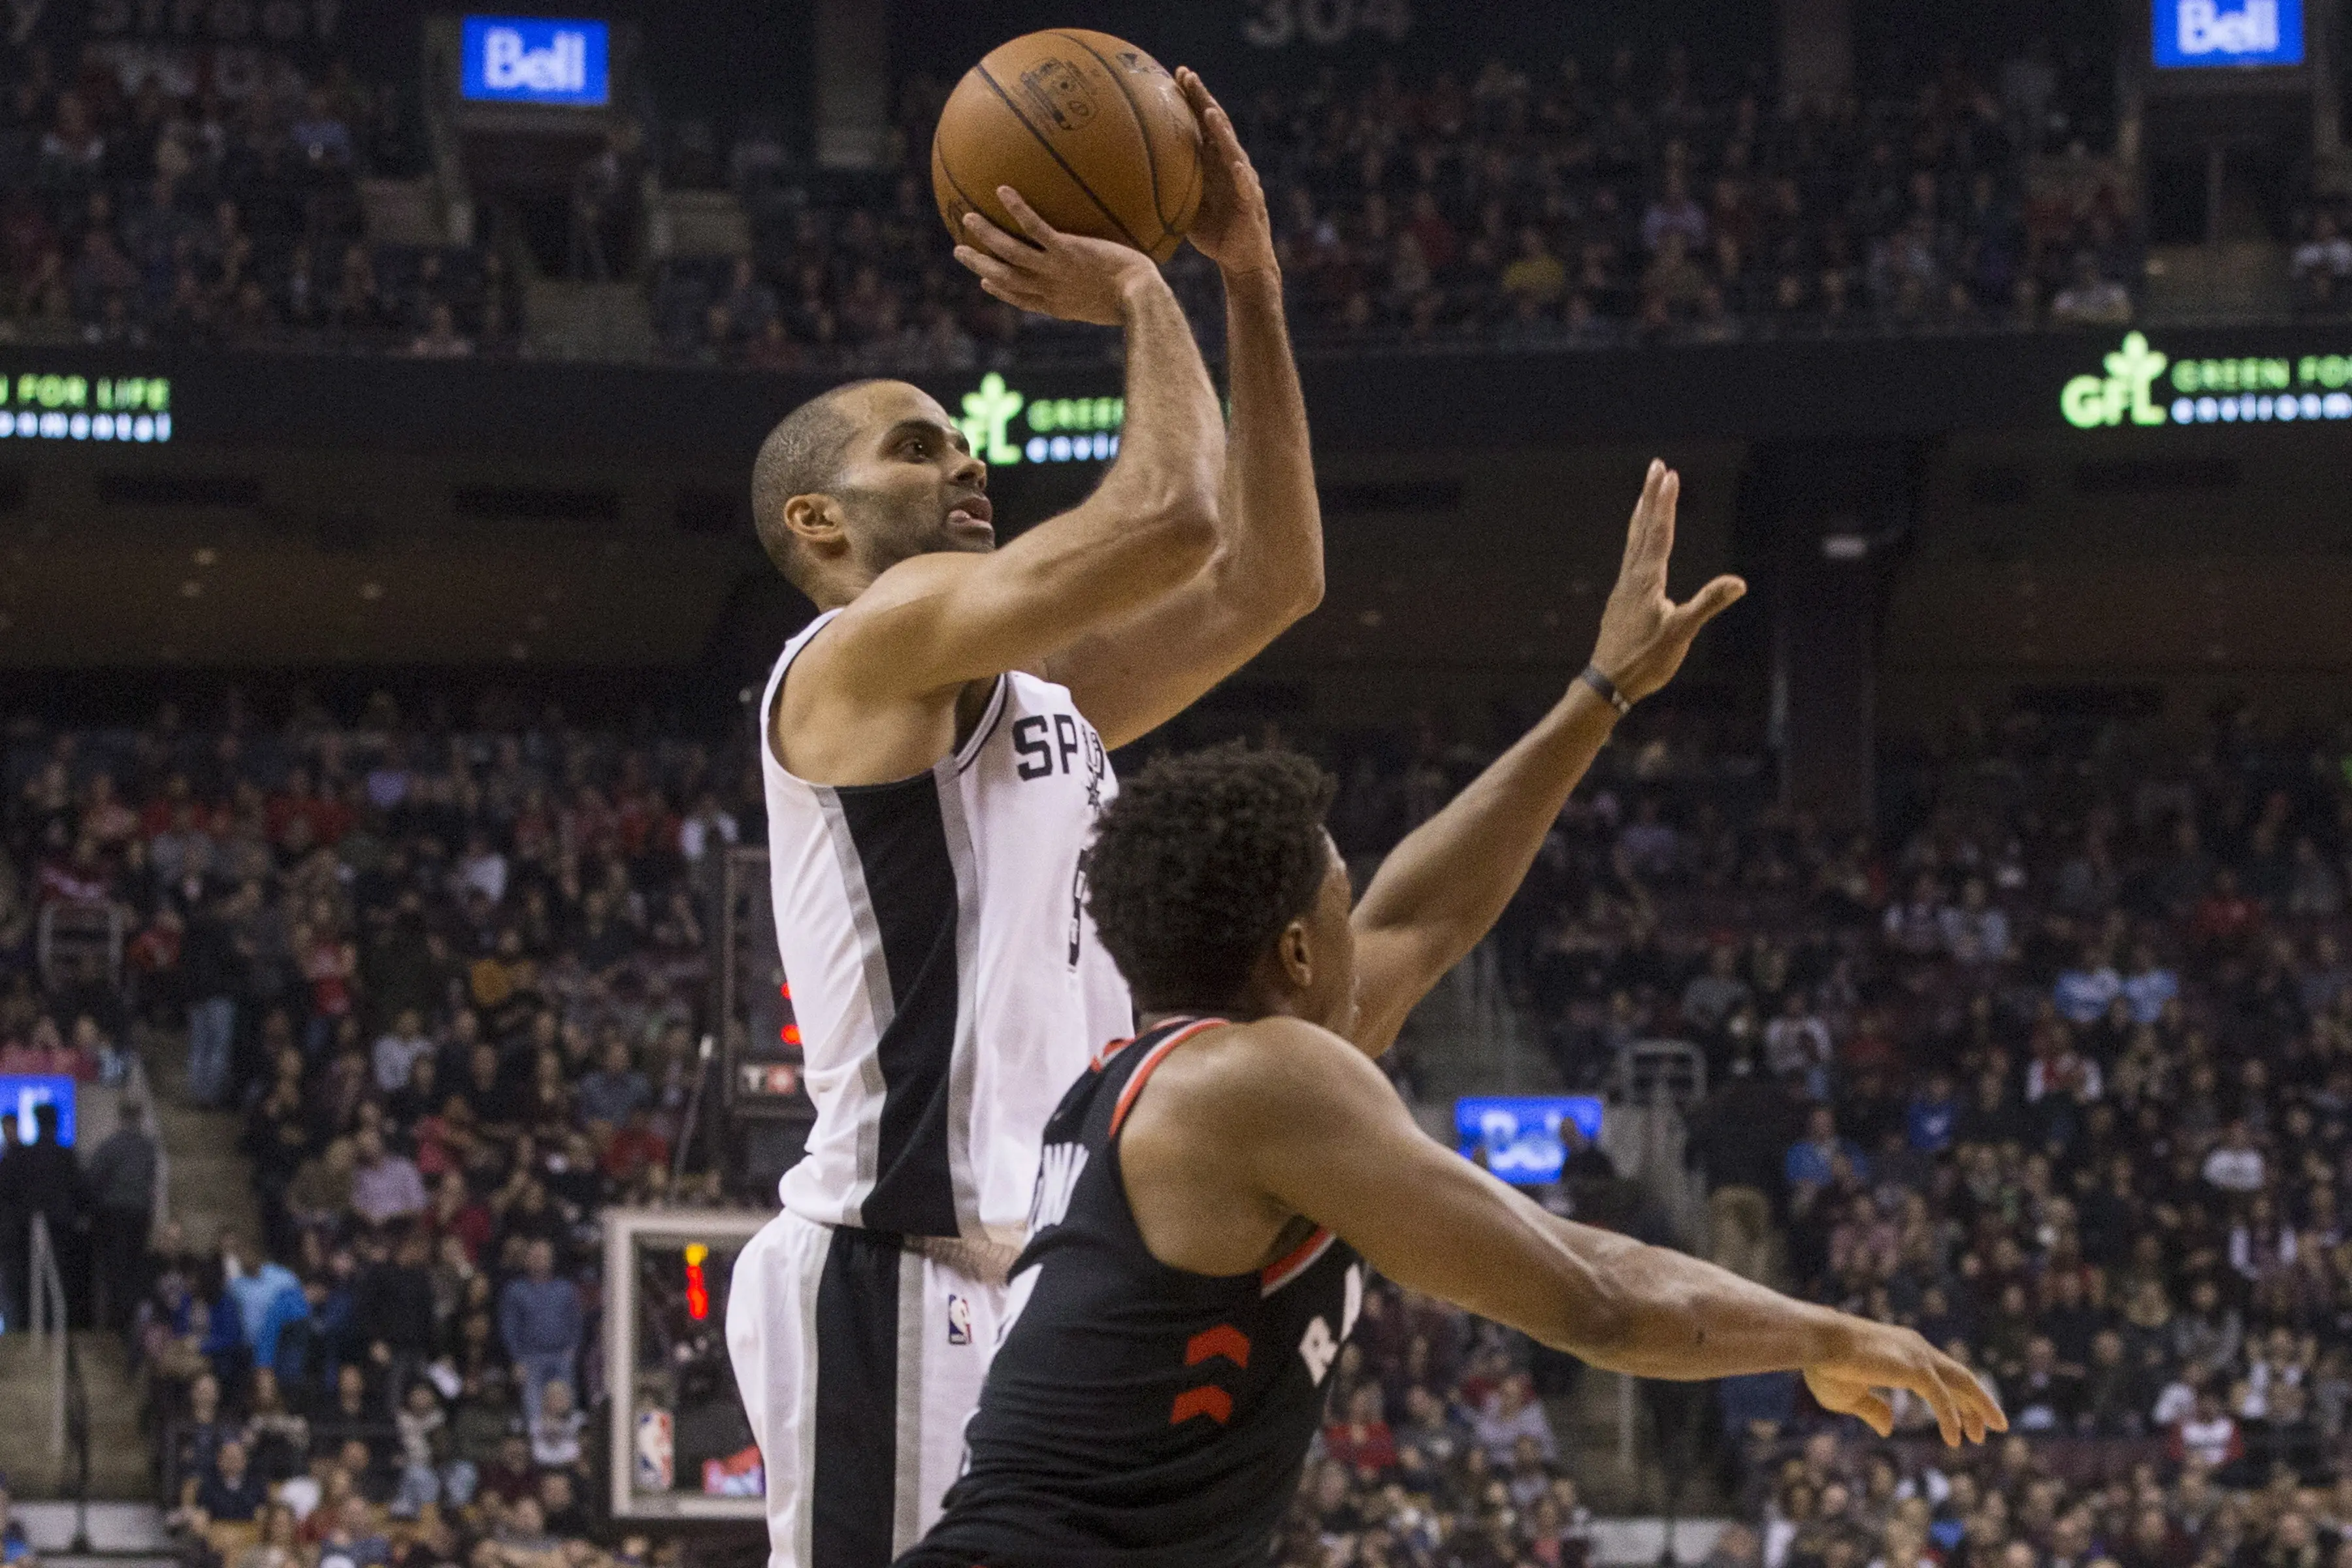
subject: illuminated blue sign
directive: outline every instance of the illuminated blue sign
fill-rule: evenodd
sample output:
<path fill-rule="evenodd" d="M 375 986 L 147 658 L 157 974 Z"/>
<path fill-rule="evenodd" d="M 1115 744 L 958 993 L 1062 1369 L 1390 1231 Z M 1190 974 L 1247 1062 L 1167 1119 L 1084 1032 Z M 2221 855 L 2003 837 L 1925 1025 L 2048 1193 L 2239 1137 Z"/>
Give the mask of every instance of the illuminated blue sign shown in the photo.
<path fill-rule="evenodd" d="M 58 1108 L 59 1144 L 70 1147 L 75 1142 L 77 1084 L 73 1077 L 61 1075 L 0 1075 L 0 1114 L 16 1121 L 18 1142 L 30 1143 L 36 1132 L 35 1109 L 41 1104 L 54 1104 Z"/>
<path fill-rule="evenodd" d="M 1541 1097 L 1466 1097 L 1456 1100 L 1455 1120 L 1458 1145 L 1464 1154 L 1485 1164 L 1496 1177 L 1515 1184 L 1538 1185 L 1559 1181 L 1567 1152 L 1561 1132 L 1563 1123 L 1572 1127 L 1587 1142 L 1599 1139 L 1604 1107 L 1600 1098 L 1588 1096 L 1545 1096 Z"/>
<path fill-rule="evenodd" d="M 2304 62 L 2303 0 L 2154 0 L 2154 61 L 2160 68 L 2294 66 Z"/>
<path fill-rule="evenodd" d="M 471 16 L 463 19 L 460 93 L 467 100 L 598 108 L 609 102 L 609 28 L 601 21 Z"/>

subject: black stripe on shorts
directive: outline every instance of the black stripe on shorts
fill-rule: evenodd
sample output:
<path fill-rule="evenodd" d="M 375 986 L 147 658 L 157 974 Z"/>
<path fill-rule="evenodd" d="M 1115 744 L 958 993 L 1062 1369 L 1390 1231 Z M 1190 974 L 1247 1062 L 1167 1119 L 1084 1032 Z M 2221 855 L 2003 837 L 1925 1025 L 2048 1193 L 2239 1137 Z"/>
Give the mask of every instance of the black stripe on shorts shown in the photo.
<path fill-rule="evenodd" d="M 834 1229 L 821 1275 L 815 1305 L 816 1378 L 811 1511 L 811 1568 L 888 1568 L 893 1557 L 898 1458 L 898 1308 L 901 1248 L 898 1237 L 844 1226 Z"/>

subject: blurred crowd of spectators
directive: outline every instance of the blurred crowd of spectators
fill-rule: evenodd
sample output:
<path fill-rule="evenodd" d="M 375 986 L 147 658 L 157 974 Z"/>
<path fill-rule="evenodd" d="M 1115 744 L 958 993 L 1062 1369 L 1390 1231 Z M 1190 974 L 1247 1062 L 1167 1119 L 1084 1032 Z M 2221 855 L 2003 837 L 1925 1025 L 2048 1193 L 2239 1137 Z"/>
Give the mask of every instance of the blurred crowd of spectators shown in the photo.
<path fill-rule="evenodd" d="M 1325 74 L 1232 104 L 1266 182 L 1289 278 L 1294 332 L 1313 342 L 1617 342 L 1656 337 L 1962 329 L 2128 320 L 2141 266 L 2133 202 L 2100 158 L 2112 136 L 2105 69 L 2036 47 L 1992 72 L 1948 61 L 1925 79 L 1829 104 L 1783 106 L 1761 70 L 1621 51 L 1606 61 L 1490 62 L 1478 72 Z M 0 108 L 0 331 L 39 341 L 320 346 L 455 357 L 520 347 L 521 290 L 506 245 L 420 247 L 368 242 L 356 181 L 418 172 L 425 138 L 410 93 L 361 83 L 339 67 L 311 81 L 280 60 L 234 100 L 205 80 L 95 54 L 70 68 L 33 48 Z M 688 360 L 850 374 L 940 369 L 1102 352 L 1099 336 L 1025 317 L 989 299 L 951 259 L 925 174 L 942 84 L 919 76 L 902 83 L 885 166 L 865 175 L 808 170 L 774 123 L 747 118 L 723 155 L 709 124 L 687 118 L 652 133 L 626 125 L 578 174 L 562 242 L 540 264 L 581 279 L 629 277 L 645 253 L 643 185 L 732 187 L 751 222 L 750 255 L 656 261 L 646 275 L 659 351 Z M 1187 250 L 1172 275 L 1204 321 L 1218 319 L 1213 270 Z M 2297 278 L 2340 277 L 2326 260 Z"/>
<path fill-rule="evenodd" d="M 1382 67 L 1353 80 L 1332 73 L 1231 104 L 1266 186 L 1284 255 L 1294 332 L 1307 342 L 1605 343 L 1654 338 L 2020 326 L 2128 321 L 2141 266 L 2132 200 L 2097 156 L 2110 138 L 2105 72 L 2033 50 L 1983 76 L 1954 61 L 1895 96 L 1784 107 L 1757 72 L 1707 80 L 1679 46 L 1653 59 L 1622 50 L 1602 67 L 1492 61 L 1471 78 Z M 760 365 L 962 367 L 1012 350 L 1051 353 L 1060 344 L 978 292 L 950 262 L 923 173 L 940 85 L 915 79 L 901 92 L 894 173 L 823 191 L 782 180 L 781 149 L 757 132 L 737 147 L 730 173 L 698 151 L 677 180 L 732 181 L 755 216 L 757 245 L 742 263 L 675 263 L 663 273 L 656 312 L 672 352 Z M 1215 320 L 1214 279 L 1190 252 L 1171 270 L 1197 316 Z"/>
<path fill-rule="evenodd" d="M 1669 1402 L 1654 1416 L 1668 1462 L 1712 1447 L 1756 1532 L 1730 1537 L 1721 1568 L 1966 1563 L 1967 1568 L 2182 1568 L 2334 1563 L 2352 1524 L 2352 1240 L 2338 1206 L 2352 1169 L 2352 730 L 2261 740 L 2228 712 L 2192 747 L 2137 725 L 2053 725 L 2023 714 L 1886 765 L 1882 836 L 1843 836 L 1749 798 L 1726 759 L 1664 735 L 1631 742 L 1569 807 L 1496 943 L 1498 978 L 1538 1027 L 1569 1086 L 1598 1089 L 1635 1041 L 1688 1040 L 1708 1063 L 1708 1094 L 1688 1108 L 1689 1146 L 1710 1194 L 1710 1237 L 1684 1237 L 1743 1273 L 1854 1311 L 1915 1326 L 1980 1372 L 2002 1397 L 2019 1440 L 1977 1460 L 1928 1459 L 1929 1414 L 1902 1403 L 1895 1445 L 1861 1446 L 1825 1427 L 1793 1376 L 1727 1380 L 1692 1412 Z M 1492 1488 L 1472 1533 L 1517 1532 L 1518 1544 L 1423 1550 L 1405 1524 L 1459 1490 L 1383 1464 L 1311 1479 L 1302 1517 L 1323 1520 L 1318 1562 L 1548 1563 L 1552 1520 Z M 1344 847 L 1364 852 L 1434 806 L 1481 754 L 1424 737 L 1401 756 L 1350 771 L 1333 820 Z M 1366 1408 L 1402 1425 L 1412 1395 L 1392 1386 Z M 1455 1428 L 1471 1429 L 1481 1405 L 1457 1400 Z"/>
<path fill-rule="evenodd" d="M 1599 1146 L 1576 1146 L 1551 1205 L 1588 1219 L 1699 1247 L 1749 1276 L 1923 1331 L 1982 1371 L 2005 1402 L 2018 1441 L 1969 1458 L 1934 1452 L 1926 1412 L 1904 1404 L 1891 1445 L 1824 1423 L 1792 1377 L 1741 1378 L 1646 1406 L 1676 1485 L 1714 1474 L 1747 1524 L 1717 1544 L 1716 1568 L 2322 1568 L 2351 1519 L 2352 1242 L 2339 1211 L 2352 1144 L 2352 732 L 2263 738 L 2226 712 L 2192 745 L 2138 724 L 2055 723 L 2021 713 L 1884 760 L 1880 834 L 1838 835 L 1771 805 L 1752 749 L 1665 711 L 1633 724 L 1569 807 L 1481 960 L 1568 1088 L 1601 1087 L 1632 1043 L 1680 1038 L 1707 1064 L 1706 1093 L 1686 1111 L 1711 1233 L 1687 1236 Z M 10 735 L 0 904 L 0 1062 L 108 1075 L 145 1024 L 189 1030 L 188 1094 L 238 1111 L 259 1181 L 260 1230 L 191 1257 L 167 1226 L 143 1253 L 94 1243 L 95 1310 L 135 1334 L 187 1539 L 247 1568 L 316 1551 L 367 1561 L 533 1563 L 635 1550 L 595 1521 L 599 1207 L 677 1197 L 668 1170 L 691 1079 L 715 855 L 759 828 L 743 749 L 488 711 L 467 727 L 376 700 L 349 722 L 306 703 L 266 727 L 236 707 L 199 731 L 168 710 L 141 731 Z M 1284 1563 L 1557 1568 L 1587 1558 L 1591 1524 L 1556 1422 L 1577 1372 L 1506 1332 L 1381 1286 L 1339 1368 L 1328 1425 L 1285 1537 Z M 1373 858 L 1439 805 L 1487 753 L 1428 724 L 1404 734 L 1315 738 L 1342 784 L 1331 824 L 1350 858 Z M 100 904 L 124 918 L 123 984 L 38 950 L 39 911 Z"/>
<path fill-rule="evenodd" d="M 2352 204 L 2338 199 L 2315 203 L 2300 219 L 2300 227 L 2292 255 L 2292 269 L 2297 310 L 2309 316 L 2332 316 L 2352 312 Z"/>
<path fill-rule="evenodd" d="M 720 853 L 740 837 L 740 754 L 697 742 L 618 735 L 509 716 L 460 731 L 441 715 L 408 723 L 381 697 L 352 725 L 300 702 L 286 724 L 255 727 L 234 702 L 219 725 L 194 731 L 168 710 L 141 731 L 51 735 L 23 727 L 9 737 L 0 894 L 0 1069 L 100 1068 L 119 1042 L 187 1033 L 186 1099 L 237 1113 L 256 1174 L 260 1228 L 193 1256 L 169 1224 L 146 1247 L 146 1214 L 66 1248 L 73 1312 L 128 1331 L 147 1381 L 167 1492 L 191 1550 L 251 1568 L 334 1561 L 579 1566 L 600 1447 L 585 1427 L 603 1380 L 595 1355 L 604 1205 L 713 1200 L 713 1179 L 672 1180 L 672 1157 L 698 1068 L 692 1045 L 709 964 L 703 921 Z M 99 943 L 75 951 L 56 933 L 96 911 L 121 921 L 120 975 Z M 37 1149 L 11 1149 L 0 1162 L 0 1219 L 15 1215 Z M 103 1150 L 79 1188 L 111 1202 Z M 149 1201 L 134 1180 L 115 1184 L 134 1212 Z M 78 1230 L 70 1204 L 51 1217 L 61 1237 Z"/>
<path fill-rule="evenodd" d="M 17 75 L 0 89 L 0 340 L 138 345 L 159 343 L 310 346 L 457 356 L 513 342 L 519 327 L 520 296 L 499 255 L 487 248 L 422 248 L 367 243 L 358 183 L 365 175 L 413 175 L 423 164 L 423 131 L 409 93 L 362 82 L 339 65 L 308 79 L 285 60 L 270 57 L 235 98 L 208 78 L 139 55 L 93 53 L 67 67 L 37 46 L 21 53 Z"/>

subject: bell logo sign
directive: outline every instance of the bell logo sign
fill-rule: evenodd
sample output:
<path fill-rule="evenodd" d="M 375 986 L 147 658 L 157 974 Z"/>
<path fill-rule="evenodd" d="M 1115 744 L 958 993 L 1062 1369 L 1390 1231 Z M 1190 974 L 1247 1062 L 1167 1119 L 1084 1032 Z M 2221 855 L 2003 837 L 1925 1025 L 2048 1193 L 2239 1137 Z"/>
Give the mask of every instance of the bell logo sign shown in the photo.
<path fill-rule="evenodd" d="M 586 87 L 585 40 L 582 34 L 559 32 L 545 49 L 528 48 L 520 34 L 510 28 L 491 28 L 485 37 L 484 83 L 494 89 L 524 89 L 544 93 L 577 93 Z"/>
<path fill-rule="evenodd" d="M 2105 376 L 2085 375 L 2073 378 L 2062 391 L 2061 408 L 2069 424 L 2083 429 L 2118 426 L 2127 419 L 2134 425 L 2155 426 L 2168 423 L 2167 410 L 2150 396 L 2153 384 L 2170 362 L 2166 354 L 2150 348 L 2145 336 L 2136 331 L 2126 337 L 2120 349 L 2105 356 Z"/>
<path fill-rule="evenodd" d="M 2302 0 L 2156 0 L 2154 21 L 2155 64 L 2166 68 L 2231 66 L 2293 66 L 2304 59 Z"/>
<path fill-rule="evenodd" d="M 595 107 L 609 101 L 609 28 L 602 22 L 468 16 L 463 21 L 461 96 L 473 100 Z"/>

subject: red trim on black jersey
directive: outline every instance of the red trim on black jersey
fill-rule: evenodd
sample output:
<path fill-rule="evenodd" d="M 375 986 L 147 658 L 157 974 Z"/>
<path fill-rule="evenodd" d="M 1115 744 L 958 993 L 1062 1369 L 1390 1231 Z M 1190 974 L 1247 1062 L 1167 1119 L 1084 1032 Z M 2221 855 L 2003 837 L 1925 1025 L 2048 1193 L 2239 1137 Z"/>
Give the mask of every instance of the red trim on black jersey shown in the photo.
<path fill-rule="evenodd" d="M 1236 1328 L 1230 1323 L 1219 1325 L 1193 1335 L 1187 1343 L 1184 1363 L 1188 1367 L 1222 1356 L 1245 1370 L 1249 1361 L 1252 1342 Z"/>
<path fill-rule="evenodd" d="M 1261 1296 L 1270 1295 L 1293 1280 L 1313 1265 L 1329 1247 L 1337 1237 L 1328 1230 L 1318 1226 L 1297 1248 L 1261 1272 Z"/>
<path fill-rule="evenodd" d="M 1170 1425 L 1179 1426 L 1196 1415 L 1205 1415 L 1221 1426 L 1229 1425 L 1234 1402 L 1225 1389 L 1213 1385 L 1203 1385 L 1182 1391 L 1172 1402 Z"/>
<path fill-rule="evenodd" d="M 1094 1057 L 1090 1063 L 1090 1070 L 1100 1071 L 1124 1049 L 1140 1037 L 1131 1036 L 1108 1042 Z M 1171 1028 L 1192 1020 L 1181 1016 L 1164 1021 L 1160 1028 Z"/>
<path fill-rule="evenodd" d="M 1108 1126 L 1108 1136 L 1116 1138 L 1136 1098 L 1149 1078 L 1173 1047 L 1206 1030 L 1225 1025 L 1226 1020 L 1212 1018 L 1192 1021 L 1177 1029 L 1161 1040 L 1138 1066 L 1120 1094 Z"/>

